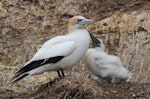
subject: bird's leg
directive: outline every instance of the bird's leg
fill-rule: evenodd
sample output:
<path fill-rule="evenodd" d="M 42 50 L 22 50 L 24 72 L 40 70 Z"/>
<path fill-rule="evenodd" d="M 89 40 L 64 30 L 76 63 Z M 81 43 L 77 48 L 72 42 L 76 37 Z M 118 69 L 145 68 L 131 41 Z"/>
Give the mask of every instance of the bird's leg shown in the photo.
<path fill-rule="evenodd" d="M 63 69 L 61 69 L 62 76 L 64 79 L 65 75 Z"/>
<path fill-rule="evenodd" d="M 60 79 L 62 77 L 58 69 L 57 72 Z"/>

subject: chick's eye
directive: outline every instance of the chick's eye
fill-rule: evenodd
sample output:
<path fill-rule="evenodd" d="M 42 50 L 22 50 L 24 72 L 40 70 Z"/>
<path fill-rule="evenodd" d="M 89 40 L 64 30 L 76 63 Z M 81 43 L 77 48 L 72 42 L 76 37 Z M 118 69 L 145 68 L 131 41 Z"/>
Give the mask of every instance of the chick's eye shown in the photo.
<path fill-rule="evenodd" d="M 78 19 L 77 22 L 80 22 L 84 19 Z"/>

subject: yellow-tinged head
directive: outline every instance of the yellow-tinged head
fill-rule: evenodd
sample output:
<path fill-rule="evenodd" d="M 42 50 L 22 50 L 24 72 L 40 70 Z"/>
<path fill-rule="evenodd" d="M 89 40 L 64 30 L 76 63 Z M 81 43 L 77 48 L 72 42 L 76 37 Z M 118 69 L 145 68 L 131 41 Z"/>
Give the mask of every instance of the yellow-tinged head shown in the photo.
<path fill-rule="evenodd" d="M 88 19 L 87 19 L 81 16 L 75 16 L 71 18 L 69 22 L 68 27 L 69 32 L 74 31 L 72 30 L 84 28 L 84 25 L 93 23 L 95 21 Z"/>

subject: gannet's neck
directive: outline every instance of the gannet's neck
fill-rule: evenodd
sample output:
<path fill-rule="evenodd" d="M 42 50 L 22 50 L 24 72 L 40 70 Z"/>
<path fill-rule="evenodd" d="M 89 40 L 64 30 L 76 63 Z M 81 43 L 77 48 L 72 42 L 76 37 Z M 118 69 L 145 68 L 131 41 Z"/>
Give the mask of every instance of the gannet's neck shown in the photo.
<path fill-rule="evenodd" d="M 83 27 L 77 28 L 73 26 L 68 26 L 68 32 L 71 33 L 72 33 L 77 30 L 83 30 L 85 28 Z"/>
<path fill-rule="evenodd" d="M 69 39 L 71 39 L 77 42 L 81 42 L 79 43 L 83 45 L 83 46 L 88 44 L 89 47 L 90 37 L 90 36 L 87 30 L 85 29 L 76 29 L 72 31 L 68 34 Z"/>
<path fill-rule="evenodd" d="M 98 47 L 93 48 L 98 51 L 104 52 L 104 48 Z"/>

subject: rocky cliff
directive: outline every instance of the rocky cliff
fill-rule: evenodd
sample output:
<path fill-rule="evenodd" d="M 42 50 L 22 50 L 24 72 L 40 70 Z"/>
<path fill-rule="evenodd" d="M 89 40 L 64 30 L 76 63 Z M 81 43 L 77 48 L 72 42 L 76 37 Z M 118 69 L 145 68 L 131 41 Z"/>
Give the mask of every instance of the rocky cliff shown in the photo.
<path fill-rule="evenodd" d="M 45 73 L 41 75 L 36 76 L 27 78 L 17 84 L 10 87 L 6 86 L 9 81 L 18 68 L 22 66 L 25 62 L 29 60 L 45 41 L 58 35 L 62 35 L 67 33 L 67 23 L 69 18 L 75 15 L 82 15 L 88 18 L 95 20 L 95 23 L 86 28 L 97 37 L 103 39 L 106 46 L 106 51 L 111 54 L 116 55 L 120 57 L 122 61 L 124 66 L 130 70 L 133 74 L 133 78 L 130 82 L 141 83 L 150 82 L 150 45 L 150 0 L 105 0 L 107 1 L 99 0 L 38 0 L 1 0 L 0 3 L 0 52 L 0 89 L 10 89 L 15 91 L 19 91 L 34 90 L 36 86 L 53 79 L 57 76 L 55 72 Z M 71 69 L 66 71 L 66 74 L 75 76 L 80 77 L 90 77 L 96 79 L 98 79 L 89 72 L 81 61 L 78 65 Z"/>

